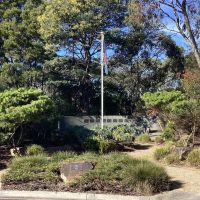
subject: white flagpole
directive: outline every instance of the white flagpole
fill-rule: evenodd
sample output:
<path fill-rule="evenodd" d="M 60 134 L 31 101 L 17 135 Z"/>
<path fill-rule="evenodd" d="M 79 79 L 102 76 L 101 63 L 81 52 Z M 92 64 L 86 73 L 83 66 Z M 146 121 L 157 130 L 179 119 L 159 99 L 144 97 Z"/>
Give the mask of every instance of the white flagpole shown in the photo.
<path fill-rule="evenodd" d="M 104 124 L 104 32 L 101 32 L 101 127 L 103 130 Z"/>

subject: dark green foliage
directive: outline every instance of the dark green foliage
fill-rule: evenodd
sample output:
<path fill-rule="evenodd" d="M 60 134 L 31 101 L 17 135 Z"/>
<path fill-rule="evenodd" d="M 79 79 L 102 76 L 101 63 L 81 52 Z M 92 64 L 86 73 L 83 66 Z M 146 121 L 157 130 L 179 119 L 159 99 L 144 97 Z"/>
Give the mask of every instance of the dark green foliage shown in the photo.
<path fill-rule="evenodd" d="M 83 188 L 80 190 L 84 190 L 83 186 L 92 185 L 93 190 L 98 190 L 99 183 L 103 189 L 104 188 L 108 187 L 113 190 L 112 186 L 120 186 L 120 192 L 122 192 L 125 188 L 131 191 L 136 192 L 140 194 L 146 194 L 158 192 L 169 189 L 169 178 L 164 169 L 148 161 L 134 159 L 122 153 L 114 153 L 106 155 L 98 156 L 94 154 L 88 153 L 77 155 L 71 152 L 61 152 L 56 154 L 55 154 L 50 158 L 48 158 L 44 155 L 33 156 L 27 157 L 15 158 L 12 162 L 10 169 L 3 179 L 3 185 L 8 184 L 24 182 L 28 182 L 40 179 L 47 182 L 56 183 L 60 183 L 59 173 L 58 175 L 59 167 L 63 161 L 67 162 L 74 161 L 91 161 L 96 163 L 95 169 L 88 172 L 84 174 L 73 183 L 70 187 Z M 98 181 L 98 184 L 95 183 Z"/>
<path fill-rule="evenodd" d="M 131 127 L 127 125 L 118 125 L 120 126 L 116 126 L 112 128 L 111 133 L 112 131 L 112 136 L 115 141 L 122 142 L 126 141 L 131 142 L 135 141 L 134 140 L 134 129 Z"/>
<path fill-rule="evenodd" d="M 164 146 L 156 149 L 154 153 L 154 158 L 157 160 L 161 160 L 167 156 L 171 153 L 171 144 L 167 144 Z"/>
<path fill-rule="evenodd" d="M 15 142 L 19 143 L 24 139 L 23 137 L 25 133 L 25 128 L 34 124 L 38 124 L 47 122 L 49 123 L 56 117 L 55 108 L 54 104 L 50 98 L 42 93 L 40 90 L 32 88 L 27 89 L 25 88 L 21 88 L 17 89 L 13 89 L 7 90 L 1 93 L 0 94 L 0 128 L 2 132 L 5 136 L 4 137 Z"/>
<path fill-rule="evenodd" d="M 168 164 L 172 164 L 180 162 L 179 155 L 175 152 L 173 152 L 171 153 L 164 158 L 164 161 Z"/>
<path fill-rule="evenodd" d="M 194 55 L 195 54 L 191 52 L 185 56 L 185 67 L 188 71 L 188 69 L 191 70 L 191 69 L 194 70 L 198 70 L 198 64 Z"/>
<path fill-rule="evenodd" d="M 160 118 L 165 125 L 166 127 L 163 134 L 163 138 L 166 140 L 173 140 L 179 136 L 178 130 L 182 130 L 187 133 L 190 134 L 192 131 L 194 135 L 197 131 L 197 127 L 199 115 L 199 105 L 197 97 L 193 98 L 193 96 L 188 92 L 184 93 L 180 91 L 174 90 L 170 91 L 163 91 L 152 93 L 149 92 L 144 94 L 142 97 L 145 103 L 147 109 L 149 109 L 153 115 L 159 115 Z M 198 86 L 197 82 L 193 81 L 190 77 L 190 82 L 192 86 L 193 82 L 195 82 Z M 192 87 L 190 91 L 191 93 L 192 89 Z M 194 76 L 193 80 L 195 80 Z M 194 93 L 197 94 L 197 92 Z"/>
<path fill-rule="evenodd" d="M 26 155 L 31 156 L 36 156 L 44 153 L 44 148 L 43 147 L 39 145 L 34 144 L 29 146 L 28 146 L 26 151 Z"/>
<path fill-rule="evenodd" d="M 158 144 L 162 144 L 164 141 L 162 137 L 161 136 L 157 136 L 155 139 L 155 143 Z"/>
<path fill-rule="evenodd" d="M 60 0 L 49 1 L 35 0 L 14 0 L 0 2 L 0 92 L 6 89 L 23 87 L 27 88 L 32 87 L 39 88 L 52 99 L 60 115 L 100 115 L 100 72 L 98 55 L 100 51 L 99 47 L 100 31 L 104 31 L 106 47 L 110 52 L 108 56 L 109 75 L 105 77 L 105 93 L 104 97 L 105 105 L 105 114 L 109 115 L 132 115 L 136 110 L 141 112 L 143 105 L 140 98 L 143 93 L 149 91 L 154 91 L 163 86 L 166 86 L 166 81 L 177 80 L 176 75 L 178 65 L 182 69 L 182 54 L 180 49 L 174 43 L 171 39 L 163 35 L 159 37 L 160 33 L 150 26 L 144 27 L 128 23 L 128 1 L 104 0 L 90 0 L 86 1 Z M 46 137 L 54 132 L 49 124 L 39 118 L 36 123 L 34 117 L 27 124 L 27 120 L 23 127 L 29 135 L 38 135 L 41 142 L 47 141 Z M 130 140 L 123 137 L 130 137 L 123 134 L 116 130 L 115 140 Z M 165 63 L 158 59 L 160 53 L 165 55 L 170 59 Z M 16 131 L 19 137 L 22 128 L 17 126 Z M 13 130 L 9 132 L 9 136 L 13 134 Z M 42 141 L 41 139 L 40 135 L 44 136 Z M 81 143 L 82 138 L 77 141 Z M 38 141 L 31 142 L 37 143 Z"/>
<path fill-rule="evenodd" d="M 3 179 L 7 182 L 17 181 L 15 182 L 22 181 L 28 181 L 32 180 L 43 179 L 47 181 L 49 180 L 54 181 L 55 181 L 59 178 L 53 173 L 48 171 L 47 168 L 51 162 L 49 160 L 46 156 L 42 155 L 37 155 L 39 156 L 33 156 L 27 157 L 17 158 L 13 160 L 10 166 L 10 170 Z"/>
<path fill-rule="evenodd" d="M 77 187 L 82 187 L 91 183 L 93 188 L 98 188 L 98 184 L 96 184 L 96 180 L 103 188 L 109 185 L 113 185 L 114 186 L 116 182 L 121 188 L 128 189 L 144 194 L 146 194 L 150 191 L 144 191 L 148 189 L 143 190 L 144 188 L 141 186 L 145 183 L 150 186 L 151 190 L 150 193 L 158 192 L 163 190 L 168 189 L 168 177 L 166 173 L 163 168 L 157 166 L 149 161 L 145 161 L 134 159 L 126 155 L 117 153 L 112 153 L 112 154 L 105 156 L 100 157 L 98 163 L 93 171 L 87 173 L 74 184 L 79 186 Z"/>
<path fill-rule="evenodd" d="M 143 134 L 142 134 L 137 137 L 136 136 L 136 141 L 143 143 L 147 143 L 151 142 L 151 138 L 150 138 L 149 134 L 145 133 Z"/>
<path fill-rule="evenodd" d="M 124 125 L 119 125 L 121 126 L 108 127 L 104 127 L 104 129 L 99 128 L 101 127 L 97 127 L 92 131 L 94 131 L 92 135 L 85 140 L 84 145 L 85 149 L 92 151 L 96 151 L 100 153 L 108 153 L 106 152 L 117 150 L 117 143 L 120 142 L 127 142 L 132 143 L 134 140 L 134 133 L 132 128 L 128 126 Z"/>
<path fill-rule="evenodd" d="M 191 151 L 188 155 L 187 159 L 188 163 L 192 166 L 199 167 L 200 165 L 200 149 L 198 148 L 199 149 L 195 149 Z"/>
<path fill-rule="evenodd" d="M 85 143 L 85 147 L 87 150 L 99 152 L 100 154 L 107 153 L 111 151 L 117 150 L 117 147 L 116 142 L 111 140 L 107 139 L 104 137 L 100 135 L 96 135 L 98 136 L 93 136 L 92 138 L 88 138 Z"/>
<path fill-rule="evenodd" d="M 175 139 L 175 124 L 173 122 L 169 121 L 166 125 L 166 126 L 162 135 L 162 138 L 166 141 L 174 141 Z"/>
<path fill-rule="evenodd" d="M 164 91 L 152 93 L 150 92 L 145 93 L 142 97 L 142 99 L 145 103 L 146 107 L 150 109 L 153 108 L 157 108 L 164 111 L 168 109 L 170 105 L 174 102 L 177 102 L 182 101 L 186 99 L 185 95 L 180 91 L 174 90 L 170 91 Z"/>

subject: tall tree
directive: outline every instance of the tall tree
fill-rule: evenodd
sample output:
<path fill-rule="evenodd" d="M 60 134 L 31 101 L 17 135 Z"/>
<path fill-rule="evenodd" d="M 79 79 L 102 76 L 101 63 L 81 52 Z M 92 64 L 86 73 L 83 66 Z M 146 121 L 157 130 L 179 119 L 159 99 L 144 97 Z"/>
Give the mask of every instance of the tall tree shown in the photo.
<path fill-rule="evenodd" d="M 35 72 L 41 69 L 42 65 L 47 57 L 48 59 L 48 54 L 44 48 L 44 44 L 43 40 L 38 32 L 39 26 L 37 21 L 37 17 L 40 13 L 42 5 L 42 0 L 16 0 L 12 1 L 2 1 L 0 5 L 0 64 L 0 68 L 3 72 L 2 76 L 5 77 L 11 76 L 8 82 L 5 78 L 4 80 L 8 87 L 15 86 L 13 87 L 28 86 L 40 86 L 32 80 L 35 80 L 38 74 Z M 21 74 L 25 73 L 27 75 L 23 75 L 26 80 L 19 78 L 17 85 L 14 79 L 12 85 L 12 77 L 16 75 L 15 73 Z M 29 73 L 25 72 L 29 71 Z"/>
<path fill-rule="evenodd" d="M 132 0 L 130 4 L 131 10 L 132 15 L 136 16 L 138 14 L 139 17 L 136 18 L 132 17 L 132 20 L 138 23 L 138 22 L 158 22 L 158 19 L 162 24 L 161 28 L 167 29 L 173 32 L 180 34 L 191 48 L 194 54 L 198 64 L 199 69 L 200 67 L 200 52 L 199 48 L 200 30 L 200 17 L 199 19 L 200 11 L 200 0 L 195 1 L 191 0 L 161 0 L 157 1 L 153 0 Z M 141 13 L 141 11 L 142 10 L 145 12 Z"/>
<path fill-rule="evenodd" d="M 78 58 L 78 64 L 81 64 L 83 68 L 86 72 L 90 72 L 90 66 L 94 57 L 100 50 L 100 31 L 107 31 L 114 28 L 125 26 L 123 22 L 124 22 L 126 15 L 127 8 L 125 3 L 123 1 L 113 0 L 106 1 L 90 0 L 86 1 L 80 0 L 54 0 L 52 1 L 46 1 L 46 5 L 42 14 L 38 19 L 40 23 L 40 32 L 43 37 L 47 42 L 46 47 L 52 49 L 53 46 L 57 49 L 62 48 L 66 50 L 68 54 L 74 58 Z"/>

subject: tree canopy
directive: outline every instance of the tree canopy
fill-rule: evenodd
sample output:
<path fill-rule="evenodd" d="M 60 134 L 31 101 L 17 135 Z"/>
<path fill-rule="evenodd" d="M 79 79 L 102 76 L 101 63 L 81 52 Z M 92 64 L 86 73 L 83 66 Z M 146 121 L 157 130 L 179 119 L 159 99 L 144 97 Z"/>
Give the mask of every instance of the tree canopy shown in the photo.
<path fill-rule="evenodd" d="M 51 99 L 47 95 L 43 95 L 41 91 L 33 88 L 28 89 L 24 88 L 17 89 L 13 89 L 7 90 L 1 93 L 0 94 L 0 127 L 1 133 L 5 139 L 12 139 L 15 145 L 15 138 L 18 139 L 17 143 L 21 142 L 20 139 L 22 139 L 23 131 L 26 126 L 30 126 L 35 123 L 41 123 L 44 121 L 51 121 L 55 116 L 55 110 L 54 105 Z M 20 135 L 17 138 L 16 134 Z"/>
<path fill-rule="evenodd" d="M 182 75 L 186 66 L 193 62 L 190 57 L 185 59 L 184 52 L 169 35 L 160 30 L 159 21 L 160 10 L 147 6 L 149 1 L 105 0 L 50 0 L 15 0 L 11 1 L 2 1 L 0 5 L 0 90 L 4 95 L 9 89 L 11 93 L 23 87 L 22 93 L 36 88 L 43 92 L 39 96 L 47 95 L 38 102 L 42 106 L 42 99 L 48 104 L 49 100 L 53 101 L 60 116 L 67 115 L 100 115 L 100 32 L 104 31 L 108 62 L 109 72 L 104 81 L 105 87 L 105 114 L 110 115 L 131 115 L 137 112 L 143 112 L 143 103 L 140 97 L 147 92 L 155 92 L 162 89 L 171 90 L 169 89 L 180 88 Z M 20 106 L 20 111 L 12 113 L 14 118 L 22 120 L 21 122 L 25 123 L 22 119 L 24 110 Z M 27 120 L 35 122 L 30 116 L 25 117 Z M 7 117 L 7 114 L 2 111 L 2 116 Z M 35 106 L 31 103 L 23 106 Z M 9 125 L 17 126 L 13 121 Z M 16 104 L 13 108 L 19 110 Z M 138 14 L 142 8 L 143 13 Z M 40 119 L 40 112 L 37 117 Z M 137 17 L 133 14 L 137 12 Z M 196 58 L 194 51 L 193 56 Z"/>

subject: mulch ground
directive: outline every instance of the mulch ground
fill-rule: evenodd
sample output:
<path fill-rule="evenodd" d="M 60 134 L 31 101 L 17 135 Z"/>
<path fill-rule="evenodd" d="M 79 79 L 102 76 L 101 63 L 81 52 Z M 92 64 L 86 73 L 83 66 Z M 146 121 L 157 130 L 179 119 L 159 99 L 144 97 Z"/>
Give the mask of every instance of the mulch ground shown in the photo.
<path fill-rule="evenodd" d="M 3 189 L 6 190 L 30 191 L 43 191 L 64 192 L 86 193 L 85 192 L 100 194 L 113 194 L 126 195 L 139 196 L 143 196 L 155 194 L 159 193 L 161 191 L 155 191 L 154 193 L 150 193 L 150 191 L 139 191 L 134 190 L 134 188 L 130 187 L 125 187 L 120 184 L 121 183 L 114 182 L 106 183 L 99 180 L 95 180 L 90 183 L 84 184 L 79 184 L 71 186 L 67 186 L 65 183 L 61 182 L 57 183 L 47 182 L 43 180 L 35 180 L 37 181 L 20 182 L 16 182 L 3 184 Z M 165 188 L 161 188 L 158 190 L 164 191 L 168 191 L 172 189 L 172 183 L 166 183 L 166 187 Z"/>
<path fill-rule="evenodd" d="M 10 157 L 9 147 L 5 146 L 0 146 L 0 170 L 6 169 L 8 166 L 10 162 L 11 156 Z"/>
<path fill-rule="evenodd" d="M 146 194 L 141 194 L 133 192 L 133 189 L 129 188 L 124 188 L 117 184 L 104 185 L 99 182 L 100 181 L 95 181 L 92 183 L 86 185 L 69 187 L 65 184 L 61 182 L 57 184 L 45 182 L 41 180 L 36 180 L 38 181 L 12 183 L 4 185 L 3 184 L 3 189 L 5 190 L 9 190 L 28 191 L 45 191 L 64 192 L 69 192 L 82 193 L 86 192 L 100 194 L 111 194 L 130 195 L 135 195 L 139 196 L 144 195 L 148 195 Z"/>

